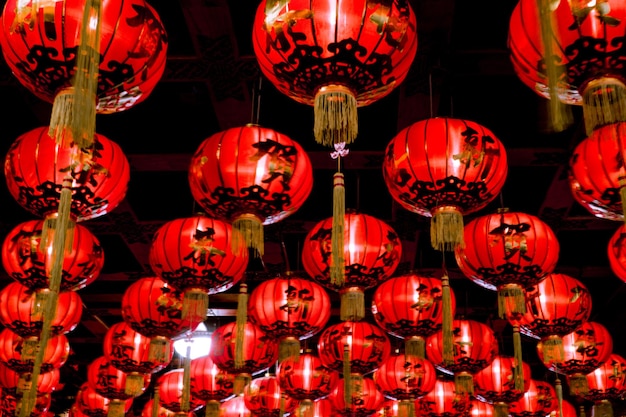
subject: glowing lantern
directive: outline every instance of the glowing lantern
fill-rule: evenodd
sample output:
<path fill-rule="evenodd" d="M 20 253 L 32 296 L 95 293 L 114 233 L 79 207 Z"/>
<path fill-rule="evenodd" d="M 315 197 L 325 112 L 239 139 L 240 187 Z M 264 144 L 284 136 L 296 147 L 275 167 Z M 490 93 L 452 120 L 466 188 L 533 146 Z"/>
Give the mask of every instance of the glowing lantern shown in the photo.
<path fill-rule="evenodd" d="M 463 245 L 463 215 L 475 212 L 485 207 L 497 196 L 504 184 L 507 174 L 507 156 L 503 145 L 490 130 L 473 121 L 450 118 L 432 118 L 416 122 L 400 131 L 387 145 L 383 165 L 383 175 L 388 189 L 394 200 L 407 210 L 431 218 L 431 245 L 438 250 L 453 250 L 458 244 Z"/>
<path fill-rule="evenodd" d="M 558 407 L 557 395 L 555 389 L 548 383 L 543 381 L 531 379 L 528 389 L 519 400 L 509 404 L 509 415 L 512 417 L 545 417 L 556 411 Z"/>
<path fill-rule="evenodd" d="M 122 417 L 129 410 L 132 405 L 132 399 L 124 401 L 116 400 L 111 400 L 97 393 L 93 388 L 89 387 L 88 383 L 84 383 L 80 388 L 76 395 L 75 404 L 81 413 L 88 417 Z"/>
<path fill-rule="evenodd" d="M 190 394 L 190 393 L 185 387 L 185 371 L 181 368 L 169 370 L 159 377 L 158 383 L 160 404 L 165 408 L 175 413 L 186 413 L 197 410 L 204 406 L 204 402 Z"/>
<path fill-rule="evenodd" d="M 296 404 L 294 400 L 282 392 L 276 376 L 265 376 L 253 379 L 245 388 L 243 395 L 245 407 L 256 417 L 273 417 L 277 409 L 284 413 L 291 413 L 295 408 Z"/>
<path fill-rule="evenodd" d="M 30 389 L 30 385 L 32 384 L 32 375 L 28 373 L 19 373 L 4 365 L 0 365 L 0 385 L 4 390 L 3 394 L 12 393 L 21 398 L 23 392 Z M 37 381 L 37 395 L 50 394 L 58 389 L 60 381 L 60 368 L 54 368 L 47 372 L 39 374 Z"/>
<path fill-rule="evenodd" d="M 247 408 L 245 405 L 244 399 L 242 395 L 239 395 L 223 402 L 220 408 L 220 417 L 253 417 L 252 413 Z"/>
<path fill-rule="evenodd" d="M 459 417 L 466 416 L 470 406 L 470 397 L 466 394 L 461 394 L 456 392 L 454 382 L 440 378 L 436 380 L 434 388 L 424 396 L 418 399 L 415 404 L 416 411 L 416 415 L 434 417 Z"/>
<path fill-rule="evenodd" d="M 620 280 L 626 282 L 626 226 L 621 225 L 613 234 L 607 246 L 607 253 L 611 270 Z"/>
<path fill-rule="evenodd" d="M 38 349 L 44 349 L 43 359 L 40 366 L 40 373 L 42 374 L 58 368 L 64 365 L 69 356 L 70 350 L 70 346 L 66 336 L 62 334 L 49 338 L 45 346 L 39 346 L 40 342 L 36 337 L 25 339 L 8 329 L 3 329 L 0 333 L 0 364 L 4 365 L 16 372 L 21 373 L 29 373 L 33 371 L 36 353 Z"/>
<path fill-rule="evenodd" d="M 126 390 L 126 374 L 122 371 L 112 366 L 105 356 L 100 356 L 91 362 L 87 368 L 87 385 L 98 394 L 110 400 L 120 400 L 125 401 L 141 395 L 151 382 L 150 374 L 144 374 L 144 381 L 143 390 L 138 392 L 128 393 Z"/>
<path fill-rule="evenodd" d="M 620 355 L 613 353 L 605 363 L 586 375 L 588 391 L 586 388 L 583 392 L 575 392 L 570 384 L 570 390 L 574 395 L 593 402 L 593 407 L 592 411 L 594 416 L 598 415 L 612 415 L 613 413 L 611 401 L 621 399 L 626 391 L 626 360 Z"/>
<path fill-rule="evenodd" d="M 375 382 L 369 377 L 363 378 L 357 377 L 352 379 L 348 384 L 341 378 L 328 398 L 333 404 L 336 413 L 343 416 L 366 415 L 371 415 L 378 411 L 386 399 L 378 389 Z M 349 391 L 345 390 L 346 385 L 350 387 Z"/>
<path fill-rule="evenodd" d="M 213 361 L 210 356 L 203 356 L 190 361 L 190 395 L 199 400 L 205 401 L 206 417 L 216 417 L 219 413 L 220 403 L 228 399 L 234 395 L 234 385 L 235 375 L 222 371 Z"/>

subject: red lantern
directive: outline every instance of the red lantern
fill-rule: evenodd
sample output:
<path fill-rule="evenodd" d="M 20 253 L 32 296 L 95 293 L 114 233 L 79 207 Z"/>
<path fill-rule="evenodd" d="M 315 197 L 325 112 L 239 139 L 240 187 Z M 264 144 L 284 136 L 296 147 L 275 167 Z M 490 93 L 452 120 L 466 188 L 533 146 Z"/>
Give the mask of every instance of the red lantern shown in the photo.
<path fill-rule="evenodd" d="M 566 400 L 562 400 L 562 406 L 561 404 L 562 414 L 561 411 L 558 406 L 555 413 L 555 417 L 575 417 L 579 416 L 575 408 L 571 403 Z"/>
<path fill-rule="evenodd" d="M 569 160 L 569 183 L 574 199 L 589 212 L 599 218 L 617 221 L 624 220 L 620 195 L 620 180 L 625 174 L 620 142 L 618 138 L 626 136 L 626 123 L 617 123 L 596 128 L 591 135 L 582 140 L 575 148 Z"/>
<path fill-rule="evenodd" d="M 120 401 L 122 400 L 112 400 L 100 395 L 85 382 L 78 391 L 76 395 L 75 404 L 79 411 L 88 417 L 123 417 L 125 413 L 129 410 L 132 404 L 133 400 Z"/>
<path fill-rule="evenodd" d="M 188 404 L 185 404 L 183 400 L 184 396 L 184 369 L 179 368 L 170 370 L 159 377 L 158 385 L 159 391 L 159 398 L 161 406 L 175 413 L 186 413 L 190 411 L 196 411 L 204 406 L 204 402 L 192 395 L 189 395 Z"/>
<path fill-rule="evenodd" d="M 626 361 L 622 356 L 613 353 L 606 362 L 588 374 L 587 375 L 587 381 L 588 391 L 580 392 L 573 391 L 570 383 L 570 389 L 573 395 L 582 397 L 584 399 L 593 402 L 593 415 L 612 415 L 612 406 L 611 401 L 615 400 L 622 399 L 626 391 Z"/>
<path fill-rule="evenodd" d="M 4 6 L 0 43 L 5 60 L 20 83 L 42 100 L 52 102 L 55 97 L 70 88 L 76 64 L 76 52 L 80 39 L 84 2 L 76 0 L 24 4 L 17 0 L 8 0 Z M 143 0 L 122 1 L 110 0 L 102 4 L 100 21 L 101 33 L 97 99 L 97 112 L 110 113 L 125 110 L 145 100 L 157 84 L 165 68 L 167 48 L 167 36 L 163 25 L 155 10 Z"/>
<path fill-rule="evenodd" d="M 328 398 L 325 398 L 314 401 L 312 405 L 312 409 L 308 408 L 303 409 L 301 404 L 294 412 L 295 417 L 323 417 L 332 416 L 334 409 L 332 402 Z"/>
<path fill-rule="evenodd" d="M 254 379 L 245 387 L 243 395 L 244 403 L 253 416 L 258 417 L 272 417 L 276 415 L 278 409 L 284 413 L 291 413 L 295 408 L 296 404 L 294 400 L 282 392 L 278 381 L 275 376 L 265 376 Z"/>
<path fill-rule="evenodd" d="M 494 417 L 494 405 L 485 402 L 471 398 L 469 408 L 468 417 Z"/>
<path fill-rule="evenodd" d="M 277 367 L 276 375 L 282 392 L 295 400 L 300 401 L 300 411 L 305 407 L 309 409 L 313 407 L 313 402 L 318 399 L 323 398 L 329 395 L 339 379 L 339 375 L 337 371 L 326 368 L 319 357 L 311 353 L 304 353 L 297 357 L 291 356 L 280 362 Z"/>
<path fill-rule="evenodd" d="M 141 417 L 177 417 L 177 414 L 157 404 L 158 408 L 156 412 L 156 416 L 153 413 L 154 400 L 150 398 L 145 404 L 142 410 Z M 186 417 L 196 417 L 195 412 L 189 412 Z"/>
<path fill-rule="evenodd" d="M 384 222 L 372 216 L 360 213 L 346 213 L 343 240 L 343 251 L 339 256 L 343 255 L 345 275 L 345 282 L 333 282 L 331 275 L 331 269 L 336 261 L 341 262 L 341 258 L 335 260 L 332 253 L 331 234 L 333 221 L 332 217 L 317 223 L 306 236 L 302 254 L 303 267 L 314 280 L 327 288 L 341 292 L 341 320 L 360 320 L 365 317 L 364 304 L 364 290 L 374 287 L 391 277 L 400 261 L 402 251 L 400 239 L 394 230 Z"/>
<path fill-rule="evenodd" d="M 342 373 L 346 373 L 345 364 L 346 352 L 349 358 L 350 373 L 365 375 L 375 371 L 386 361 L 391 352 L 391 344 L 385 332 L 377 326 L 364 321 L 355 322 L 351 321 L 345 321 L 327 327 L 320 336 L 317 345 L 320 358 L 324 366 Z"/>
<path fill-rule="evenodd" d="M 626 282 L 626 225 L 621 225 L 614 233 L 609 241 L 607 248 L 607 251 L 610 267 L 613 273 L 622 281 Z"/>
<path fill-rule="evenodd" d="M 43 326 L 43 299 L 48 295 L 48 290 L 39 290 L 33 291 L 18 282 L 14 282 L 5 286 L 0 292 L 0 321 L 4 326 L 22 337 L 39 337 Z M 71 332 L 79 324 L 82 314 L 83 308 L 80 296 L 75 291 L 65 291 L 58 294 L 58 299 L 56 313 L 52 319 L 51 328 L 51 335 L 57 335 Z"/>
<path fill-rule="evenodd" d="M 418 399 L 415 404 L 417 415 L 433 417 L 459 417 L 466 416 L 470 406 L 470 397 L 466 394 L 460 394 L 455 391 L 455 382 L 439 378 L 436 381 L 434 388 L 424 396 Z"/>
<path fill-rule="evenodd" d="M 537 344 L 537 352 L 540 359 L 551 371 L 567 375 L 572 391 L 582 393 L 586 391 L 586 375 L 594 370 L 608 360 L 613 352 L 613 345 L 612 336 L 602 324 L 595 322 L 585 322 L 574 331 L 562 337 L 564 355 L 562 359 L 546 356 L 541 341 Z"/>
<path fill-rule="evenodd" d="M 475 385 L 475 395 L 479 400 L 488 402 L 493 404 L 496 417 L 501 417 L 508 414 L 509 404 L 521 399 L 530 386 L 531 374 L 531 369 L 527 363 L 518 364 L 516 359 L 512 357 L 501 355 L 497 355 L 487 367 L 477 372 L 474 377 Z"/>
<path fill-rule="evenodd" d="M 213 361 L 210 356 L 203 356 L 190 361 L 190 395 L 199 400 L 205 401 L 206 413 L 207 416 L 217 416 L 219 412 L 220 403 L 228 399 L 234 395 L 234 385 L 235 375 L 222 371 Z"/>
<path fill-rule="evenodd" d="M 330 298 L 324 288 L 314 282 L 289 274 L 261 282 L 251 293 L 248 302 L 248 319 L 255 324 L 269 337 L 279 341 L 279 361 L 293 355 L 299 355 L 300 349 L 300 340 L 307 339 L 320 332 L 330 319 Z"/>
<path fill-rule="evenodd" d="M 35 337 L 24 339 L 9 329 L 4 328 L 0 333 L 0 363 L 18 373 L 32 373 L 39 344 L 39 339 Z M 70 346 L 66 336 L 60 333 L 59 335 L 48 338 L 47 345 L 39 347 L 44 350 L 39 373 L 44 373 L 49 372 L 53 369 L 57 369 L 64 365 L 68 358 L 70 351 Z"/>
<path fill-rule="evenodd" d="M 220 417 L 252 417 L 252 413 L 246 408 L 244 400 L 243 395 L 239 395 L 232 398 L 226 401 L 221 405 L 220 410 Z"/>
<path fill-rule="evenodd" d="M 394 277 L 380 284 L 374 292 L 372 302 L 372 312 L 377 323 L 390 334 L 405 339 L 407 345 L 404 353 L 425 357 L 425 339 L 441 329 L 444 312 L 443 294 L 444 294 L 443 284 L 441 279 L 423 276 L 412 273 L 408 273 L 400 276 Z M 450 290 L 450 318 L 454 317 L 455 301 L 454 293 Z"/>
<path fill-rule="evenodd" d="M 21 223 L 13 228 L 5 238 L 2 247 L 2 263 L 7 274 L 17 281 L 32 290 L 50 288 L 50 272 L 53 262 L 52 257 L 51 242 L 45 247 L 41 246 L 44 221 L 40 220 L 32 220 Z M 76 224 L 71 232 L 73 236 L 69 239 L 73 246 L 64 252 L 62 271 L 62 280 L 60 286 L 60 291 L 69 291 L 82 289 L 96 279 L 99 275 L 104 263 L 104 253 L 99 241 L 86 227 Z"/>
<path fill-rule="evenodd" d="M 0 365 L 0 387 L 2 387 L 4 394 L 11 393 L 16 395 L 21 398 L 23 394 L 23 392 L 29 389 L 32 382 L 32 374 L 28 373 L 19 373 L 4 365 Z M 48 372 L 40 373 L 38 377 L 36 394 L 38 396 L 46 394 L 50 394 L 58 389 L 60 381 L 60 368 L 53 368 Z"/>
<path fill-rule="evenodd" d="M 499 309 L 500 317 L 505 317 L 506 311 L 525 312 L 525 288 L 536 284 L 553 271 L 557 264 L 560 248 L 556 235 L 548 225 L 535 216 L 519 212 L 499 211 L 501 212 L 478 217 L 469 222 L 464 228 L 465 247 L 459 245 L 455 249 L 455 256 L 458 266 L 466 277 L 485 288 L 498 291 Z"/>
<path fill-rule="evenodd" d="M 622 61 L 623 55 L 619 45 L 626 26 L 626 7 L 621 1 L 609 0 L 589 4 L 576 1 L 562 1 L 546 3 L 541 11 L 534 0 L 522 0 L 516 6 L 510 18 L 508 43 L 514 68 L 522 82 L 544 97 L 570 104 L 583 105 L 585 123 L 588 133 L 599 126 L 626 120 L 623 109 L 624 86 Z"/>
<path fill-rule="evenodd" d="M 4 388 L 0 388 L 0 413 L 4 416 L 15 416 L 19 414 L 23 404 L 21 395 L 10 392 Z M 32 417 L 46 416 L 51 405 L 52 396 L 48 394 L 37 395 L 32 411 L 29 415 Z"/>
<path fill-rule="evenodd" d="M 234 241 L 239 239 L 238 234 L 227 222 L 199 215 L 172 220 L 160 227 L 154 235 L 149 254 L 150 265 L 155 273 L 166 282 L 184 292 L 183 309 L 182 318 L 198 323 L 205 319 L 208 306 L 208 295 L 228 290 L 242 278 L 248 263 L 248 253 L 244 251 L 233 251 L 231 247 Z"/>
<path fill-rule="evenodd" d="M 151 378 L 149 374 L 144 374 L 143 389 L 138 392 L 130 393 L 126 392 L 126 374 L 122 371 L 112 366 L 106 357 L 100 356 L 91 362 L 87 368 L 87 385 L 98 394 L 110 400 L 129 400 L 142 394 L 150 383 Z"/>
<path fill-rule="evenodd" d="M 272 2 L 262 1 L 257 10 L 253 31 L 254 50 L 262 72 L 282 93 L 301 103 L 315 106 L 315 125 L 314 130 L 316 141 L 328 146 L 342 142 L 350 143 L 356 138 L 358 130 L 357 106 L 365 106 L 390 94 L 406 77 L 417 50 L 416 17 L 407 1 L 396 0 L 383 4 L 367 2 L 363 0 L 347 2 L 293 0 L 287 4 L 276 4 Z"/>
<path fill-rule="evenodd" d="M 127 393 L 131 395 L 140 394 L 145 388 L 145 374 L 152 374 L 163 370 L 170 362 L 173 356 L 173 350 L 171 347 L 166 350 L 170 354 L 167 356 L 158 356 L 150 355 L 150 339 L 133 330 L 126 322 L 120 322 L 111 326 L 106 332 L 103 343 L 103 352 L 110 365 L 126 373 L 126 387 Z"/>
<path fill-rule="evenodd" d="M 74 221 L 82 221 L 99 217 L 113 210 L 125 197 L 130 176 L 130 166 L 120 146 L 102 135 L 96 134 L 91 148 L 79 150 L 78 155 L 74 147 L 63 147 L 56 144 L 54 139 L 49 136 L 47 127 L 40 127 L 23 134 L 14 141 L 6 156 L 4 171 L 8 188 L 11 194 L 22 207 L 34 215 L 42 218 L 56 215 L 64 180 L 68 175 L 72 178 L 71 188 L 72 192 L 71 215 Z"/>
<path fill-rule="evenodd" d="M 288 137 L 276 131 L 256 125 L 247 125 L 242 127 L 231 128 L 217 133 L 204 140 L 193 155 L 189 170 L 189 182 L 192 194 L 197 203 L 211 216 L 227 222 L 232 222 L 234 228 L 242 231 L 247 246 L 256 250 L 259 255 L 263 255 L 263 226 L 276 223 L 298 210 L 308 197 L 312 188 L 312 166 L 308 156 L 299 144 Z"/>
<path fill-rule="evenodd" d="M 487 367 L 499 353 L 498 342 L 492 329 L 485 324 L 474 320 L 454 320 L 452 325 L 454 357 L 451 363 L 444 362 L 443 332 L 439 331 L 430 336 L 426 343 L 426 353 L 429 360 L 441 371 L 454 374 L 456 392 L 460 394 L 466 393 L 473 394 L 473 374 Z"/>
<path fill-rule="evenodd" d="M 457 244 L 463 244 L 463 215 L 475 212 L 485 207 L 497 196 L 504 184 L 507 174 L 507 157 L 503 145 L 491 131 L 477 123 L 467 120 L 448 118 L 432 118 L 417 122 L 399 132 L 387 145 L 383 167 L 383 175 L 389 191 L 396 202 L 406 209 L 426 217 L 432 217 L 431 228 L 431 243 L 434 248 L 440 250 L 453 250 Z"/>
<path fill-rule="evenodd" d="M 332 403 L 337 414 L 343 416 L 367 416 L 372 415 L 381 408 L 385 400 L 384 396 L 378 389 L 375 382 L 370 378 L 352 378 L 349 402 L 346 401 L 346 397 L 344 389 L 345 384 L 342 377 L 328 398 Z"/>
<path fill-rule="evenodd" d="M 529 385 L 528 389 L 519 400 L 509 404 L 509 415 L 512 417 L 545 417 L 556 411 L 558 407 L 557 395 L 555 389 L 548 383 L 543 381 L 531 379 Z"/>

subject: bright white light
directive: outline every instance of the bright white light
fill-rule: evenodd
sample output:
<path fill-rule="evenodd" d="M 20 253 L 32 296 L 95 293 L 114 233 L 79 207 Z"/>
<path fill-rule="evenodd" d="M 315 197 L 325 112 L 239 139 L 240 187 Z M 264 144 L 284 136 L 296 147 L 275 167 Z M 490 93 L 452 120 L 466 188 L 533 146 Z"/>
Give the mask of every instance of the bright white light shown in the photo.
<path fill-rule="evenodd" d="M 211 335 L 208 331 L 206 326 L 204 323 L 200 323 L 194 332 L 189 335 L 184 335 L 174 341 L 174 349 L 180 356 L 185 357 L 187 356 L 187 348 L 190 347 L 190 358 L 191 360 L 208 355 L 211 347 Z"/>

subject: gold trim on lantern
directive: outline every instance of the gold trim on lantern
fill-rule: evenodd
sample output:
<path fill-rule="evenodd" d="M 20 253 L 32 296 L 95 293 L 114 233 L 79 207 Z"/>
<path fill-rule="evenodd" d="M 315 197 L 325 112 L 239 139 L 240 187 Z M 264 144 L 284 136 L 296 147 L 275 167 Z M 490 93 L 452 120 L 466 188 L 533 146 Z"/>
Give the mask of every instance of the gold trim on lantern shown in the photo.
<path fill-rule="evenodd" d="M 463 215 L 461 211 L 457 206 L 449 205 L 435 207 L 431 212 L 432 216 L 430 229 L 431 239 L 431 244 L 434 249 L 441 251 L 453 251 L 458 244 L 462 249 L 464 246 L 464 230 Z"/>

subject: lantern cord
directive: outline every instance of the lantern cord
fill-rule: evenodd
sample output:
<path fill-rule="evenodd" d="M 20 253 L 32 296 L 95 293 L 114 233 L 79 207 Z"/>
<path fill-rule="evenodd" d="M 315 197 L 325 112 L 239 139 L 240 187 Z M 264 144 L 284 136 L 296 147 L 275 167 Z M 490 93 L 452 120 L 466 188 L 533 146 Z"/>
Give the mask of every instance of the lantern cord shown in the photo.
<path fill-rule="evenodd" d="M 191 370 L 191 344 L 187 344 L 186 353 L 184 361 L 183 378 L 183 386 L 181 398 L 181 406 L 180 404 L 181 411 L 187 413 L 190 409 L 190 392 Z"/>
<path fill-rule="evenodd" d="M 432 72 L 430 72 L 429 75 L 429 98 L 430 114 L 430 118 L 434 118 L 434 111 L 433 106 L 434 108 L 433 99 L 433 87 L 432 76 Z"/>
<path fill-rule="evenodd" d="M 341 170 L 341 158 L 347 156 L 349 151 L 345 146 L 344 142 L 333 144 L 335 151 L 330 153 L 330 157 L 337 160 L 337 171 L 334 175 L 333 180 L 333 210 L 331 234 L 331 252 L 332 260 L 330 268 L 330 280 L 331 284 L 337 287 L 342 287 L 345 282 L 344 238 L 345 218 L 345 187 L 344 176 Z"/>
<path fill-rule="evenodd" d="M 285 243 L 282 236 L 282 232 L 281 234 L 281 245 L 283 261 L 285 266 L 285 270 L 286 272 L 290 272 L 291 270 L 288 256 Z"/>
<path fill-rule="evenodd" d="M 159 417 L 160 413 L 159 414 L 160 402 L 159 388 L 158 385 L 154 387 L 154 392 L 152 400 L 152 408 L 151 417 Z"/>
<path fill-rule="evenodd" d="M 261 75 L 258 80 L 258 84 L 252 90 L 252 100 L 251 119 L 251 123 L 255 125 L 259 125 L 260 115 L 260 109 L 262 81 Z"/>
<path fill-rule="evenodd" d="M 248 298 L 247 287 L 247 283 L 240 283 L 240 291 L 238 297 L 238 302 L 236 316 L 235 353 L 234 365 L 237 370 L 245 365 L 244 351 L 245 336 L 246 330 Z"/>

